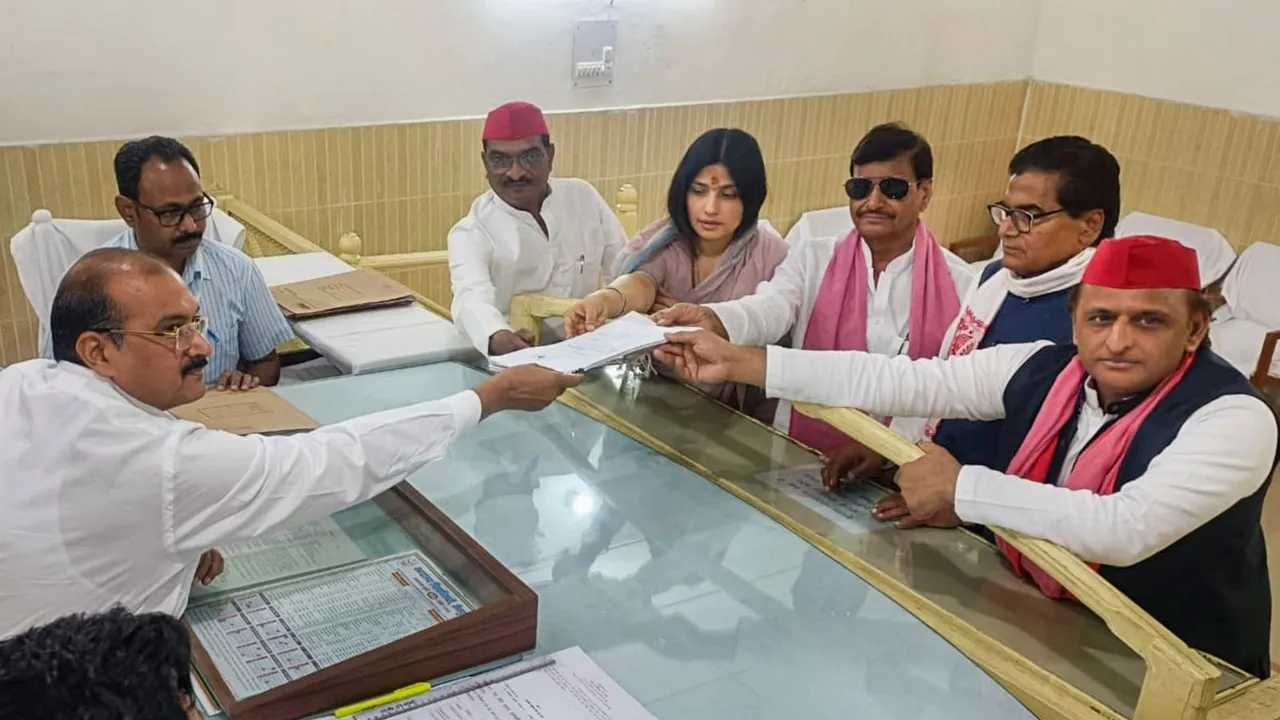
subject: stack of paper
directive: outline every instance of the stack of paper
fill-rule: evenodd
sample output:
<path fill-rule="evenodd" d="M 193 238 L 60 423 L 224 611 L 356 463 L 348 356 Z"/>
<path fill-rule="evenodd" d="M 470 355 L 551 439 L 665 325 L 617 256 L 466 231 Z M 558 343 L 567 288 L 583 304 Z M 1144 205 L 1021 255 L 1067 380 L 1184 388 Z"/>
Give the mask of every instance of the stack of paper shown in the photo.
<path fill-rule="evenodd" d="M 450 684 L 429 692 L 417 701 L 421 706 L 406 712 L 371 712 L 357 716 L 356 720 L 456 720 L 462 718 L 473 720 L 655 720 L 654 716 L 607 674 L 578 646 L 554 653 L 552 664 L 489 684 L 484 676 L 456 682 L 460 690 L 473 689 L 462 694 L 454 694 Z M 509 674 L 499 670 L 489 674 L 501 676 Z"/>
<path fill-rule="evenodd" d="M 564 373 L 579 373 L 611 364 L 631 355 L 649 350 L 665 343 L 665 334 L 696 330 L 692 327 L 660 327 L 643 314 L 633 312 L 594 331 L 551 345 L 529 348 L 489 359 L 490 369 L 497 371 L 523 365 L 538 365 Z"/>
<path fill-rule="evenodd" d="M 366 268 L 362 268 L 348 272 L 277 286 L 270 288 L 273 297 L 288 317 L 295 320 L 379 307 L 410 303 L 415 299 L 411 290 L 379 272 Z"/>

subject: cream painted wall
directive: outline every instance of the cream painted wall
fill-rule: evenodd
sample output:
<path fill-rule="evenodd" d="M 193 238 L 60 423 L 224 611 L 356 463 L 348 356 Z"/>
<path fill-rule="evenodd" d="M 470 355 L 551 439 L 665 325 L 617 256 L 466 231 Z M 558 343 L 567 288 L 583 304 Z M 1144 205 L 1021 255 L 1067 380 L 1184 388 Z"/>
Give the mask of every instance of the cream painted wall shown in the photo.
<path fill-rule="evenodd" d="M 200 135 L 478 116 L 503 100 L 529 98 L 550 110 L 592 109 L 869 90 L 1026 78 L 1033 58 L 1039 3 L 1021 0 L 614 0 L 611 10 L 607 0 L 201 0 L 0 0 L 0 145 L 130 137 L 151 133 Z M 616 79 L 612 88 L 575 91 L 568 75 L 575 22 L 610 10 L 619 22 Z"/>
<path fill-rule="evenodd" d="M 1280 23 L 1280 3 L 1273 0 L 1042 0 L 1041 20 L 1031 76 L 1039 80 L 1123 92 L 1207 106 L 1280 117 L 1280 44 L 1276 41 Z"/>

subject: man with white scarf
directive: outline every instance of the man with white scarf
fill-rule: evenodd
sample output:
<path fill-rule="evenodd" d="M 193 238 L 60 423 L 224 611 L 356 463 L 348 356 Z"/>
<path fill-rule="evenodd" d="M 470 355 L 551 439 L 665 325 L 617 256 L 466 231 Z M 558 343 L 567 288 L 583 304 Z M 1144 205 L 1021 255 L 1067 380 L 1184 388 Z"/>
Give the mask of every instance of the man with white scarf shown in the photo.
<path fill-rule="evenodd" d="M 1003 200 L 987 206 L 1000 236 L 1003 257 L 987 266 L 967 292 L 960 313 L 946 335 L 939 358 L 966 355 L 981 347 L 1046 340 L 1064 345 L 1073 342 L 1068 297 L 1079 282 L 1098 242 L 1113 236 L 1120 214 L 1120 169 L 1116 158 L 1104 147 L 1077 136 L 1057 136 L 1035 142 L 1016 153 L 1009 165 L 1010 180 Z M 1001 421 L 933 420 L 925 433 L 964 464 L 992 466 Z M 844 479 L 871 474 L 884 466 L 884 458 L 854 442 L 836 450 L 824 460 L 823 479 L 827 488 L 835 488 Z"/>

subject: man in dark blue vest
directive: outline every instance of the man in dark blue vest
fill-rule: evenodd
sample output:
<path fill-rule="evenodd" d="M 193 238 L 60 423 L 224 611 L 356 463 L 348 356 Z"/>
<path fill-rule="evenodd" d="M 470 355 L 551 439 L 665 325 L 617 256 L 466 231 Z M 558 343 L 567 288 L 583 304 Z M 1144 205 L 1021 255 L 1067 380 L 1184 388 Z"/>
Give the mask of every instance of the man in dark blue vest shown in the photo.
<path fill-rule="evenodd" d="M 1116 159 L 1106 148 L 1079 136 L 1056 136 L 1032 143 L 1015 154 L 1008 166 L 1010 177 L 1004 199 L 987 207 L 1001 241 L 1001 256 L 987 265 L 965 295 L 961 311 L 948 332 L 938 357 L 953 357 L 995 345 L 1046 340 L 1056 343 L 1070 343 L 1072 331 L 1068 303 L 1098 243 L 1113 236 L 1121 211 L 1120 167 Z M 933 419 L 924 434 L 949 452 L 962 464 L 993 466 L 1001 422 Z M 884 466 L 884 459 L 860 444 L 851 443 L 832 452 L 823 462 L 823 483 L 830 489 L 847 480 L 873 475 Z"/>
<path fill-rule="evenodd" d="M 1269 674 L 1270 588 L 1260 517 L 1263 499 L 1277 460 L 1277 418 L 1246 378 L 1211 351 L 1205 341 L 1210 313 L 1201 289 L 1195 252 L 1170 239 L 1140 236 L 1102 242 L 1088 266 L 1071 306 L 1075 346 L 1044 342 L 1000 345 L 949 359 L 912 360 L 852 352 L 808 352 L 772 347 L 762 350 L 734 346 L 706 332 L 672 334 L 656 354 L 698 382 L 741 382 L 763 386 L 771 397 L 858 408 L 878 414 L 1002 419 L 994 468 L 961 464 L 942 447 L 925 442 L 925 456 L 903 466 L 896 477 L 902 493 L 882 500 L 875 513 L 904 527 L 919 525 L 953 526 L 963 522 L 1000 526 L 1059 544 L 1095 566 L 1100 574 L 1188 644 L 1262 678 Z M 1059 583 L 1004 546 L 1015 571 L 1035 582 L 1048 597 L 1067 597 Z"/>

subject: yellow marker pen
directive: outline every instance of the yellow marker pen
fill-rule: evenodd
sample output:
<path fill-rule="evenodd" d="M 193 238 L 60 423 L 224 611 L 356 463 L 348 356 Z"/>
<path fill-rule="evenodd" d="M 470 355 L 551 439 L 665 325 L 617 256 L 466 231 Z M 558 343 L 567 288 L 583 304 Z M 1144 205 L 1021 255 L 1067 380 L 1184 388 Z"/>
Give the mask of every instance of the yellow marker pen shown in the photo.
<path fill-rule="evenodd" d="M 411 685 L 372 699 L 340 708 L 334 712 L 334 717 L 343 718 L 384 705 L 404 700 L 429 691 L 432 687 L 430 683 L 423 682 Z"/>

